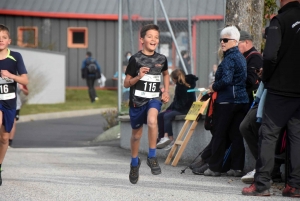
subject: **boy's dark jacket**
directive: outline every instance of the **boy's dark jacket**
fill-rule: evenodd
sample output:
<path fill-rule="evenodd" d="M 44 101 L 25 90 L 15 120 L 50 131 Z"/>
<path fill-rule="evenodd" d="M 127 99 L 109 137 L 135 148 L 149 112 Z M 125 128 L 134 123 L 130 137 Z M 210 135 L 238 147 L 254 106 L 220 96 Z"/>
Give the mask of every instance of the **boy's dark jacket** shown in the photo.
<path fill-rule="evenodd" d="M 191 106 L 196 99 L 196 97 L 195 92 L 187 92 L 188 89 L 192 89 L 195 88 L 196 84 L 196 82 L 198 79 L 199 78 L 194 75 L 190 74 L 185 76 L 186 82 L 192 86 L 190 88 L 184 85 L 177 82 L 176 84 L 175 93 L 173 101 L 169 107 L 168 106 L 167 110 L 175 110 L 181 112 L 185 114 L 188 113 L 189 110 Z"/>

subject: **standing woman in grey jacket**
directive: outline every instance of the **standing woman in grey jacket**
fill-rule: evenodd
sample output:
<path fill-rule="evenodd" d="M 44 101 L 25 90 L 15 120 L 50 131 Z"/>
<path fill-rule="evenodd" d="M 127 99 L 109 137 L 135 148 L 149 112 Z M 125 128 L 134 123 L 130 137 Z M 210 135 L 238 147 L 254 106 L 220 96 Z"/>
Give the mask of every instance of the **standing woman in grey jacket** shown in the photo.
<path fill-rule="evenodd" d="M 212 141 L 212 154 L 209 160 L 209 168 L 204 173 L 205 176 L 220 176 L 224 157 L 228 142 L 232 144 L 230 158 L 231 162 L 230 166 L 231 168 L 227 173 L 228 176 L 242 176 L 242 172 L 244 167 L 245 151 L 243 142 L 243 138 L 239 130 L 239 126 L 246 114 L 248 109 L 248 96 L 246 90 L 247 64 L 245 59 L 237 47 L 240 36 L 238 29 L 234 26 L 230 26 L 223 29 L 220 34 L 220 43 L 224 56 L 224 58 L 218 67 L 215 76 L 215 82 L 209 86 L 210 90 L 217 92 L 217 98 L 214 105 L 213 126 L 212 132 L 213 136 Z"/>

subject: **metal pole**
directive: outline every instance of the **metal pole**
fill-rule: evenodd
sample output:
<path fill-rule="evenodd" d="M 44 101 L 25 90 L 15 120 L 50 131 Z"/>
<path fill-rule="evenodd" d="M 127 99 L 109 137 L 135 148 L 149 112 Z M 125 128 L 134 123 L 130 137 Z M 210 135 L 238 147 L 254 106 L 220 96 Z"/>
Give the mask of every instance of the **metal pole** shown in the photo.
<path fill-rule="evenodd" d="M 128 16 L 129 27 L 130 37 L 131 51 L 132 55 L 134 53 L 133 38 L 132 22 L 131 15 L 130 6 L 130 2 L 131 1 L 127 0 Z"/>
<path fill-rule="evenodd" d="M 226 16 L 225 18 L 226 14 L 226 8 L 227 0 L 225 0 L 224 3 L 224 17 L 223 21 L 224 25 L 226 24 L 225 22 L 226 20 Z"/>
<path fill-rule="evenodd" d="M 193 54 L 192 50 L 193 52 L 192 44 L 193 46 L 192 41 L 192 33 L 191 26 L 192 28 L 191 13 L 190 4 L 190 0 L 187 0 L 188 6 L 188 24 L 189 40 L 189 45 L 190 49 L 189 47 L 191 66 L 191 72 L 192 74 L 196 73 L 194 71 L 194 66 Z"/>
<path fill-rule="evenodd" d="M 153 11 L 154 9 L 154 24 L 158 25 L 157 24 L 157 0 L 153 0 L 153 1 L 154 6 L 153 4 L 154 8 Z"/>
<path fill-rule="evenodd" d="M 180 61 L 182 64 L 184 70 L 187 75 L 188 73 L 186 67 L 180 52 L 178 46 L 177 42 L 175 37 L 170 23 L 166 12 L 163 4 L 162 0 L 159 0 L 163 13 L 165 17 L 166 21 L 167 24 L 172 37 L 174 43 L 176 48 L 177 53 L 179 57 Z"/>
<path fill-rule="evenodd" d="M 119 0 L 118 20 L 118 55 L 118 90 L 118 111 L 119 115 L 121 112 L 122 93 L 122 83 L 121 85 L 122 79 L 122 67 L 121 69 L 122 63 L 122 0 Z"/>

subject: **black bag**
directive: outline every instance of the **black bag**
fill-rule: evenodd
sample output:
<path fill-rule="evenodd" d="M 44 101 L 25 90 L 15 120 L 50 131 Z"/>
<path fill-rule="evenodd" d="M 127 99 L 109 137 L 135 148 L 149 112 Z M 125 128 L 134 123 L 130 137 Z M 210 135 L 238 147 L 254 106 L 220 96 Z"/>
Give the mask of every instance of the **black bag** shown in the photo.
<path fill-rule="evenodd" d="M 98 70 L 97 67 L 95 60 L 90 60 L 88 61 L 87 59 L 86 64 L 86 66 L 88 74 L 96 74 Z"/>
<path fill-rule="evenodd" d="M 87 75 L 93 75 L 97 78 L 95 79 L 100 79 L 101 77 L 101 71 L 97 68 L 96 61 L 92 59 L 93 60 L 86 60 L 86 65 L 82 70 L 81 75 L 82 73 L 82 78 L 85 79 L 89 76 Z"/>
<path fill-rule="evenodd" d="M 204 101 L 208 99 L 209 97 L 210 99 L 208 104 L 207 111 L 205 117 L 204 124 L 204 128 L 207 130 L 212 130 L 213 124 L 213 116 L 214 102 L 217 96 L 217 92 L 211 92 L 205 95 L 201 98 L 201 101 Z"/>

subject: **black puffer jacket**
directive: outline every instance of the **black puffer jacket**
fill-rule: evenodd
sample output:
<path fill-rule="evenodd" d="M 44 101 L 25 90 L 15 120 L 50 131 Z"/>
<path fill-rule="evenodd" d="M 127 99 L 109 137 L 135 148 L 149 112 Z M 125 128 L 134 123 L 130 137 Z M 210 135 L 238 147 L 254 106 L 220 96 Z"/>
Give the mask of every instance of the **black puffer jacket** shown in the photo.
<path fill-rule="evenodd" d="M 195 92 L 187 92 L 187 90 L 195 88 L 196 84 L 196 82 L 198 79 L 199 78 L 194 75 L 190 74 L 185 76 L 186 82 L 192 86 L 190 88 L 184 85 L 177 82 L 176 84 L 175 93 L 173 101 L 169 107 L 168 106 L 167 110 L 174 110 L 184 113 L 182 114 L 187 114 L 191 106 L 196 99 L 196 97 Z"/>

